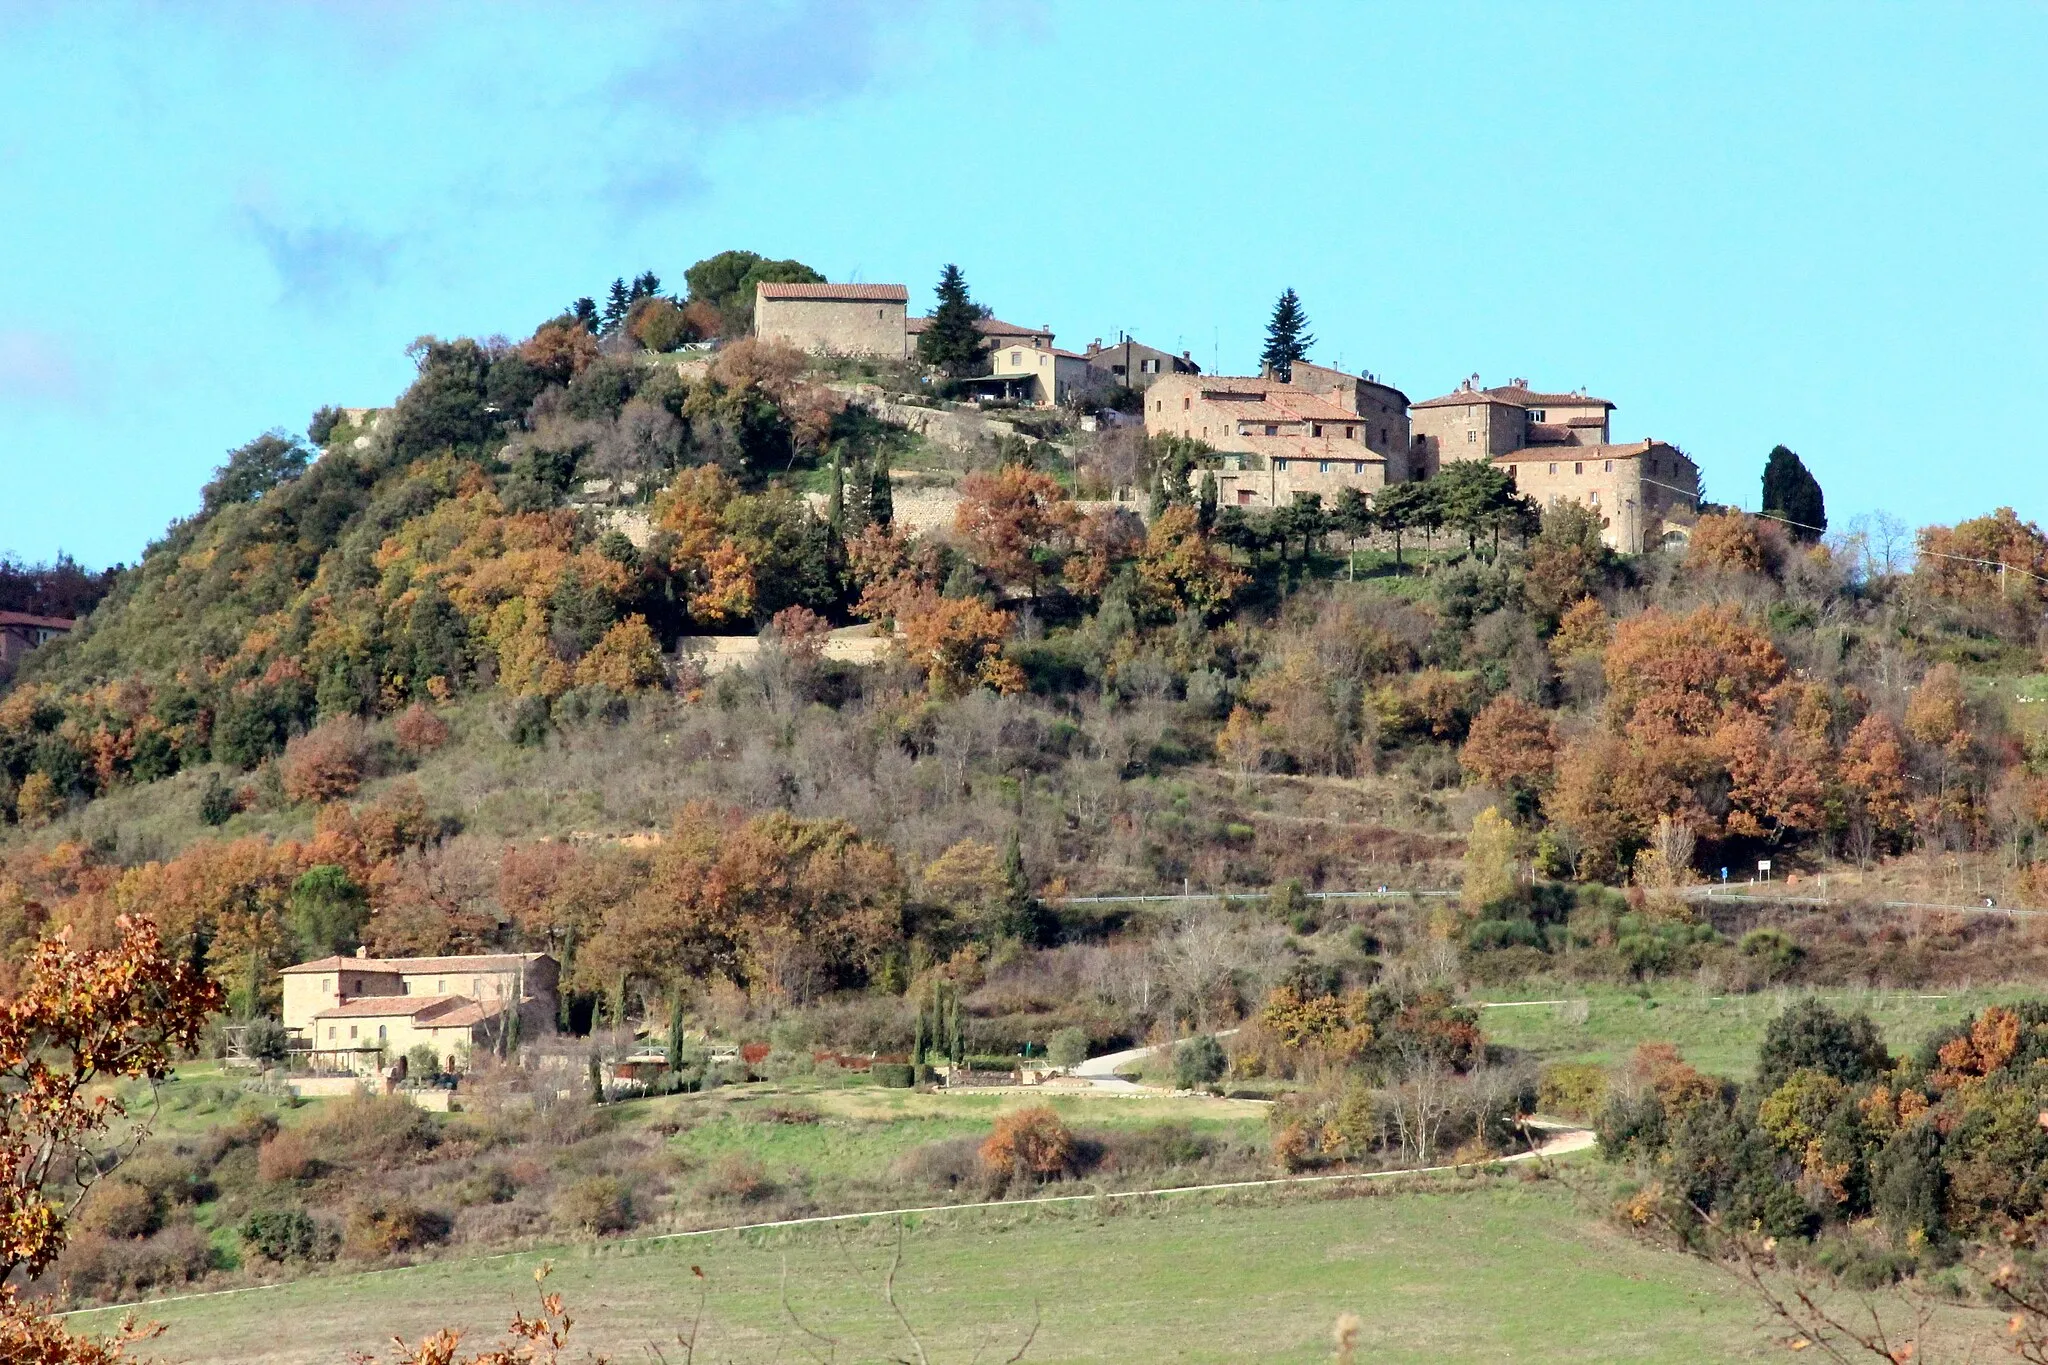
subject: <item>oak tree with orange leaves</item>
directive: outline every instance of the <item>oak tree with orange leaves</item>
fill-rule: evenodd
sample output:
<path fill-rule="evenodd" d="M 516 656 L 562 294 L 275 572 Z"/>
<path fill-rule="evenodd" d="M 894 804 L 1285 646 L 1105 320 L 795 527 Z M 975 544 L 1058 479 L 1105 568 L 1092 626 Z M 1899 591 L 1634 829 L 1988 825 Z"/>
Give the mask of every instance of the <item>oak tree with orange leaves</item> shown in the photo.
<path fill-rule="evenodd" d="M 124 1079 L 164 1080 L 177 1053 L 198 1046 L 206 1017 L 222 1005 L 221 990 L 190 962 L 168 950 L 148 919 L 125 917 L 118 922 L 118 941 L 106 948 L 81 948 L 63 930 L 37 944 L 14 991 L 0 1006 L 0 1189 L 0 1359 L 82 1365 L 121 1359 L 124 1345 L 149 1334 L 128 1327 L 111 1339 L 77 1338 L 6 1282 L 19 1272 L 35 1276 L 65 1247 L 67 1218 L 85 1192 L 146 1126 L 146 1116 L 132 1115 L 106 1082 Z"/>
<path fill-rule="evenodd" d="M 1008 464 L 993 472 L 975 471 L 963 479 L 954 525 L 973 557 L 998 583 L 1024 589 L 1035 599 L 1049 573 L 1071 546 L 1079 515 L 1065 489 L 1049 476 L 1019 464 Z"/>

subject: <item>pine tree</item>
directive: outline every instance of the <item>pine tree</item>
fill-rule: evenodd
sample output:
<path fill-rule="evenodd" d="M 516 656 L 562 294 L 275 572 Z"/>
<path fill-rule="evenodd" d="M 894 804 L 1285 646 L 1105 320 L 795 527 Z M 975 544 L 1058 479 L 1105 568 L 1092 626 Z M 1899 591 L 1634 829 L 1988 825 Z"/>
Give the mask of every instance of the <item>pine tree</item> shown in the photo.
<path fill-rule="evenodd" d="M 1817 541 L 1827 528 L 1824 496 L 1820 485 L 1798 456 L 1784 445 L 1777 445 L 1769 454 L 1762 478 L 1762 510 L 1767 514 L 1785 519 L 1796 540 Z"/>
<path fill-rule="evenodd" d="M 634 300 L 623 277 L 614 279 L 609 289 L 607 300 L 601 317 L 599 330 L 609 333 L 622 324 Z"/>
<path fill-rule="evenodd" d="M 644 298 L 656 297 L 660 292 L 661 280 L 656 272 L 649 270 L 643 272 L 633 280 L 629 292 L 629 303 Z"/>
<path fill-rule="evenodd" d="M 962 273 L 956 265 L 949 263 L 944 268 L 936 290 L 938 304 L 918 342 L 918 355 L 922 362 L 953 377 L 969 374 L 982 358 L 986 343 L 978 324 L 982 315 L 971 299 Z"/>
<path fill-rule="evenodd" d="M 571 321 L 581 325 L 586 332 L 596 336 L 601 326 L 597 305 L 591 297 L 585 296 L 575 299 L 565 312 Z"/>
<path fill-rule="evenodd" d="M 1198 506 L 1198 524 L 1202 534 L 1206 535 L 1213 529 L 1218 511 L 1219 493 L 1217 482 L 1213 471 L 1205 471 L 1201 483 Z"/>
<path fill-rule="evenodd" d="M 1267 329 L 1265 346 L 1261 354 L 1262 366 L 1265 372 L 1284 382 L 1290 382 L 1292 363 L 1305 359 L 1316 339 L 1306 331 L 1308 322 L 1295 292 L 1290 286 L 1279 297 Z"/>

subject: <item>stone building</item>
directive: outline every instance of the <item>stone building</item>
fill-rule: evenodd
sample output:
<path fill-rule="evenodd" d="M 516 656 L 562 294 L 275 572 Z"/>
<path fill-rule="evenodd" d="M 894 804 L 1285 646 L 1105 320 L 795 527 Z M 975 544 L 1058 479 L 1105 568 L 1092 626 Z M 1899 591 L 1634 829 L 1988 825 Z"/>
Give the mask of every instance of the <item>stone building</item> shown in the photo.
<path fill-rule="evenodd" d="M 1161 375 L 1176 374 L 1200 375 L 1201 370 L 1186 351 L 1176 355 L 1138 342 L 1126 334 L 1106 347 L 1099 338 L 1091 342 L 1085 354 L 1087 362 L 1108 375 L 1111 382 L 1141 391 L 1147 390 Z"/>
<path fill-rule="evenodd" d="M 553 957 L 540 953 L 487 954 L 403 959 L 371 959 L 359 950 L 355 957 L 333 956 L 282 969 L 283 1025 L 298 1047 L 337 1070 L 376 1068 L 379 1053 L 395 1058 L 420 1042 L 433 1043 L 444 1060 L 482 1040 L 494 1043 L 506 1037 L 515 1012 L 521 1037 L 553 1031 L 559 970 Z"/>
<path fill-rule="evenodd" d="M 754 331 L 757 337 L 816 354 L 875 357 L 902 361 L 907 356 L 907 290 L 903 285 L 759 283 L 756 288 Z"/>
<path fill-rule="evenodd" d="M 1414 404 L 1411 409 L 1411 460 L 1418 478 L 1435 473 L 1444 462 L 1461 459 L 1492 459 L 1529 446 L 1605 444 L 1609 439 L 1609 416 L 1615 404 L 1583 393 L 1548 393 L 1531 390 L 1523 378 L 1506 385 L 1482 388 L 1475 374 L 1452 393 Z"/>
<path fill-rule="evenodd" d="M 1627 444 L 1558 442 L 1511 451 L 1494 457 L 1493 464 L 1514 478 L 1518 491 L 1544 506 L 1577 501 L 1601 515 L 1604 543 L 1625 553 L 1638 553 L 1687 536 L 1697 511 L 1700 486 L 1698 466 L 1679 449 L 1660 441 L 1646 440 Z"/>
<path fill-rule="evenodd" d="M 1269 378 L 1162 375 L 1147 392 L 1145 412 L 1147 436 L 1171 434 L 1205 442 L 1222 455 L 1217 477 L 1220 505 L 1282 507 L 1305 493 L 1319 494 L 1328 506 L 1346 487 L 1370 494 L 1388 482 L 1388 457 L 1366 442 L 1367 419 L 1330 397 Z"/>
<path fill-rule="evenodd" d="M 1291 365 L 1289 386 L 1326 396 L 1362 419 L 1365 444 L 1386 458 L 1388 481 L 1399 482 L 1422 476 L 1409 466 L 1410 430 L 1409 400 L 1403 391 L 1379 381 L 1369 373 L 1356 375 L 1337 369 L 1298 360 Z"/>

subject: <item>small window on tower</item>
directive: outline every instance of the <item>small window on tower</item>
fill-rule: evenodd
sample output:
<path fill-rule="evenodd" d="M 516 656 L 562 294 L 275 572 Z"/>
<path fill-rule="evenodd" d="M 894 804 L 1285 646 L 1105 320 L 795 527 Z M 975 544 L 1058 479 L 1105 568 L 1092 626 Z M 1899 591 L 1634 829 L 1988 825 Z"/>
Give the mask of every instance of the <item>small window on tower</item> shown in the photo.
<path fill-rule="evenodd" d="M 1476 444 L 1477 438 L 1477 434 L 1476 429 L 1468 429 L 1466 434 L 1468 444 Z"/>
<path fill-rule="evenodd" d="M 1613 470 L 1613 462 L 1611 459 L 1604 461 L 1604 468 L 1603 472 L 1607 472 L 1611 473 Z"/>

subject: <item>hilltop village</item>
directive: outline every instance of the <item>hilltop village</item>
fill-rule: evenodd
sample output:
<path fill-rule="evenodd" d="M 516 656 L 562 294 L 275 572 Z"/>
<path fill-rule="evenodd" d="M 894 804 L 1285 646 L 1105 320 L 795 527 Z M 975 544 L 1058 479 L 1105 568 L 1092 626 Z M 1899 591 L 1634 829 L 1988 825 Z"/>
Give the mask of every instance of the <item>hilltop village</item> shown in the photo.
<path fill-rule="evenodd" d="M 1684 541 L 1697 515 L 1701 487 L 1698 467 L 1678 446 L 1656 439 L 1614 444 L 1609 423 L 1615 403 L 1588 393 L 1538 391 L 1524 378 L 1486 387 L 1475 374 L 1442 395 L 1419 401 L 1375 377 L 1290 359 L 1252 376 L 1206 376 L 1192 359 L 1124 337 L 1077 352 L 1055 346 L 1053 330 L 978 317 L 988 370 L 958 385 L 969 399 L 1080 407 L 1123 390 L 1143 395 L 1142 422 L 1146 436 L 1170 435 L 1202 443 L 1219 458 L 1215 478 L 1223 506 L 1283 508 L 1312 493 L 1331 506 L 1346 488 L 1370 496 L 1393 484 L 1424 481 L 1459 461 L 1484 461 L 1511 476 L 1518 491 L 1544 505 L 1576 501 L 1597 513 L 1606 545 L 1629 553 Z M 818 356 L 908 360 L 932 318 L 908 316 L 908 289 L 900 284 L 757 283 L 752 326 L 756 337 Z"/>

